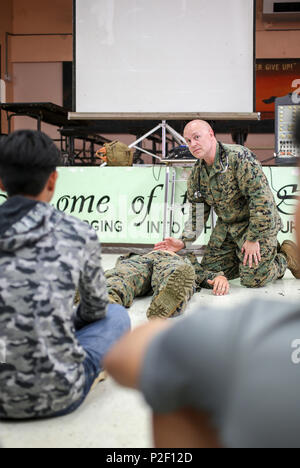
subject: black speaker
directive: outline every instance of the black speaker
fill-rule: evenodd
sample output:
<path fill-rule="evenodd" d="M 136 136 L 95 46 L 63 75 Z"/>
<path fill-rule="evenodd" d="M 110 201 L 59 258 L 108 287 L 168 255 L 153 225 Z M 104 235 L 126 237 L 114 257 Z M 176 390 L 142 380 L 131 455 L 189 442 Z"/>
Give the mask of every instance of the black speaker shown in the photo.
<path fill-rule="evenodd" d="M 291 93 L 286 96 L 280 98 L 276 98 L 275 103 L 275 129 L 276 151 L 276 164 L 299 164 L 300 149 L 299 140 L 295 141 L 295 135 L 296 121 L 300 113 L 300 104 L 296 102 L 293 93 Z"/>

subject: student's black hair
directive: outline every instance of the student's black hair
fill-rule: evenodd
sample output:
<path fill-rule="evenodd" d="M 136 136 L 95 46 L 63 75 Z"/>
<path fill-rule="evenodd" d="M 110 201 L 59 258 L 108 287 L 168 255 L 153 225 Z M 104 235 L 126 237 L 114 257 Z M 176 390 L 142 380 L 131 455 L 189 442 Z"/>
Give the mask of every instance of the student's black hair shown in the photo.
<path fill-rule="evenodd" d="M 45 133 L 28 130 L 20 130 L 0 139 L 0 178 L 4 186 L 8 196 L 20 195 L 37 196 L 42 192 L 51 173 L 55 171 L 57 166 L 61 164 L 60 152 L 51 139 Z"/>

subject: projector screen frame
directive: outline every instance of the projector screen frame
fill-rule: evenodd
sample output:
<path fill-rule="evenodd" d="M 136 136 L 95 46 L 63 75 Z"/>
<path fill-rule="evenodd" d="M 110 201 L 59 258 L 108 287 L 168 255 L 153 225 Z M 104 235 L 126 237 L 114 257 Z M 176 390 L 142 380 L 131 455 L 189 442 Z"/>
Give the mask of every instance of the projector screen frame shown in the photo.
<path fill-rule="evenodd" d="M 148 112 L 132 113 L 122 113 L 114 112 L 110 113 L 106 112 L 104 113 L 76 112 L 77 72 L 76 74 L 77 51 L 76 36 L 77 30 L 76 25 L 77 17 L 76 0 L 73 0 L 73 72 L 72 95 L 72 111 L 69 115 L 69 120 L 132 120 L 154 120 L 166 120 L 164 119 L 182 120 L 182 115 L 184 115 L 186 120 L 191 120 L 194 118 L 210 118 L 214 120 L 260 120 L 260 114 L 256 112 L 256 12 L 257 0 L 253 0 L 253 113 L 220 113 L 197 113 L 193 112 L 189 113 L 158 113 L 156 114 Z"/>

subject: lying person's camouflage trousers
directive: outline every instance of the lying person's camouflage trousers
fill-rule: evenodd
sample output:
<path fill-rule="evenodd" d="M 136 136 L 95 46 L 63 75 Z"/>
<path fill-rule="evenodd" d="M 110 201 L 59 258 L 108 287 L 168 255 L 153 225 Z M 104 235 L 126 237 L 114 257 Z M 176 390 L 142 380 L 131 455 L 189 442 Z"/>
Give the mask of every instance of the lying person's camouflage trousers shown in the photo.
<path fill-rule="evenodd" d="M 160 251 L 142 255 L 138 255 L 133 253 L 120 257 L 117 262 L 116 267 L 105 272 L 109 297 L 110 301 L 120 304 L 127 308 L 131 306 L 135 297 L 139 297 L 144 296 L 153 291 L 153 300 L 147 312 L 147 316 L 149 319 L 157 317 L 166 318 L 177 315 L 183 311 L 194 292 L 195 288 L 195 271 L 189 260 L 169 253 Z"/>
<path fill-rule="evenodd" d="M 195 256 L 191 255 L 189 258 L 183 257 L 164 251 L 156 251 L 143 255 L 139 255 L 132 253 L 119 258 L 115 268 L 110 270 L 106 271 L 107 286 L 110 300 L 128 308 L 132 305 L 134 298 L 144 296 L 153 291 L 153 298 L 150 307 L 147 312 L 148 319 L 158 317 L 165 318 L 178 315 L 184 311 L 188 302 L 196 290 L 200 290 L 202 286 L 212 288 L 206 283 L 207 279 L 213 279 L 224 272 L 216 273 L 207 272 L 202 269 Z"/>

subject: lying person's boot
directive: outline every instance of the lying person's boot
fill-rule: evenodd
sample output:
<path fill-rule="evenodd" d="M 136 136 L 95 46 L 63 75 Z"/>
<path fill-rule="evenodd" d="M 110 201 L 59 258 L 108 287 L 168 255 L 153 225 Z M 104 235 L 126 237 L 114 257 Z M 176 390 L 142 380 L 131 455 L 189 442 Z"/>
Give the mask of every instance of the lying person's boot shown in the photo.
<path fill-rule="evenodd" d="M 147 313 L 148 319 L 162 318 L 165 319 L 174 316 L 176 316 L 182 313 L 187 303 L 192 296 L 194 291 L 195 277 L 195 271 L 193 267 L 187 264 L 178 266 L 175 271 L 171 274 L 163 288 L 159 292 L 153 299 Z"/>
<path fill-rule="evenodd" d="M 287 260 L 288 266 L 288 270 L 289 268 L 295 278 L 300 279 L 300 260 L 297 246 L 293 241 L 287 240 L 285 241 L 284 241 L 281 247 L 280 253 L 284 254 Z"/>

